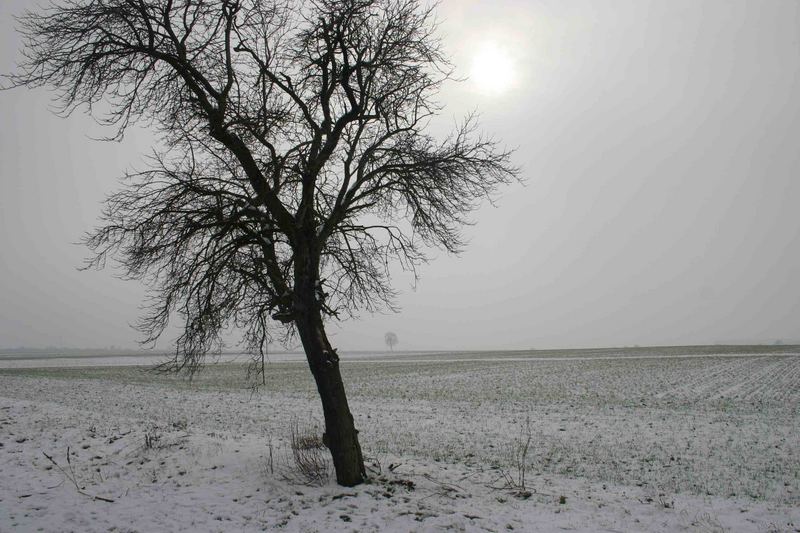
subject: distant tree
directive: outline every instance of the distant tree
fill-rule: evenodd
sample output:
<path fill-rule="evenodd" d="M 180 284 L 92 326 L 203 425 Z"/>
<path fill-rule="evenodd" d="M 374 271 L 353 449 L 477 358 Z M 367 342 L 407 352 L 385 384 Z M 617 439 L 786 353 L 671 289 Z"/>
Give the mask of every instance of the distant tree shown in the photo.
<path fill-rule="evenodd" d="M 399 342 L 396 334 L 392 332 L 387 332 L 385 335 L 385 342 L 388 347 L 393 351 L 394 346 Z"/>
<path fill-rule="evenodd" d="M 267 327 L 283 327 L 285 339 L 298 334 L 321 398 L 325 421 L 324 441 L 330 450 L 339 484 L 351 486 L 364 480 L 362 454 L 340 374 L 339 357 L 326 336 L 325 320 L 393 306 L 388 264 L 394 259 L 415 274 L 428 246 L 458 252 L 464 244 L 460 230 L 473 208 L 516 175 L 509 153 L 478 134 L 472 116 L 441 142 L 424 132 L 430 120 L 440 109 L 434 98 L 452 70 L 435 33 L 432 8 L 423 8 L 418 0 L 60 0 L 42 10 L 28 12 L 19 19 L 26 55 L 18 72 L 6 78 L 12 86 L 54 87 L 65 114 L 86 106 L 101 122 L 115 127 L 111 139 L 119 139 L 137 119 L 157 127 L 163 146 L 143 171 L 128 174 L 125 186 L 106 201 L 102 225 L 85 239 L 94 254 L 88 266 L 102 267 L 109 256 L 120 262 L 127 276 L 149 284 L 148 310 L 139 323 L 145 342 L 157 340 L 173 316 L 181 319 L 183 327 L 170 368 L 196 370 L 208 352 L 222 348 L 221 332 L 240 327 L 249 350 L 262 354 L 268 340 Z"/>

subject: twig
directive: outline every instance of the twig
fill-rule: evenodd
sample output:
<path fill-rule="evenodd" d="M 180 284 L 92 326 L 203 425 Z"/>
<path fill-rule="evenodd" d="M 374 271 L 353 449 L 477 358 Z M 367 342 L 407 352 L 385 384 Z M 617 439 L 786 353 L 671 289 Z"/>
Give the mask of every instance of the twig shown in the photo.
<path fill-rule="evenodd" d="M 424 473 L 420 475 L 426 479 L 442 487 L 446 490 L 450 492 L 464 492 L 464 489 L 458 485 L 437 480 L 427 473 Z"/>
<path fill-rule="evenodd" d="M 49 455 L 46 452 L 42 451 L 43 455 L 63 474 L 65 478 L 70 480 L 75 487 L 78 493 L 95 500 L 103 501 L 109 503 L 115 503 L 114 499 L 104 497 L 90 494 L 84 491 L 77 482 L 74 470 L 71 463 L 70 456 L 70 448 L 67 446 L 67 461 L 69 469 L 69 473 Z"/>
<path fill-rule="evenodd" d="M 514 441 L 512 445 L 512 451 L 516 469 L 516 477 L 511 473 L 502 468 L 498 468 L 501 475 L 485 486 L 494 490 L 502 490 L 509 491 L 513 494 L 522 498 L 529 498 L 535 490 L 529 490 L 526 485 L 527 461 L 527 457 L 532 439 L 532 433 L 530 425 L 530 418 L 529 414 L 526 418 L 525 426 L 521 433 L 521 438 Z M 497 484 L 502 481 L 502 485 Z"/>
<path fill-rule="evenodd" d="M 423 501 L 432 496 L 439 494 L 447 495 L 448 496 L 452 493 L 465 493 L 464 489 L 458 485 L 440 481 L 425 473 L 424 473 L 420 476 L 439 486 L 439 491 L 435 490 L 426 496 L 422 497 L 419 501 Z"/>

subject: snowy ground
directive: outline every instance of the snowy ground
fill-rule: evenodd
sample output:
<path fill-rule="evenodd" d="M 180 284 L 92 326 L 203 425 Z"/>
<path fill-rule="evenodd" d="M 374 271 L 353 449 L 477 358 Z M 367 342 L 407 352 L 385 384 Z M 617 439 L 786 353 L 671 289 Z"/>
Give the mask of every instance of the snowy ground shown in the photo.
<path fill-rule="evenodd" d="M 0 369 L 0 531 L 254 531 L 278 529 L 300 531 L 800 531 L 800 358 L 791 347 L 776 353 L 754 348 L 717 353 L 710 349 L 420 354 L 371 359 L 362 356 L 342 365 L 372 481 L 356 489 L 307 485 L 292 462 L 288 442 L 294 421 L 304 428 L 318 427 L 320 409 L 306 365 L 292 361 L 269 364 L 267 386 L 254 393 L 243 384 L 244 366 L 230 363 L 213 367 L 192 382 L 148 373 L 134 366 Z M 527 441 L 528 420 L 532 439 L 524 462 L 528 495 L 504 489 L 507 475 L 518 480 L 521 445 Z"/>

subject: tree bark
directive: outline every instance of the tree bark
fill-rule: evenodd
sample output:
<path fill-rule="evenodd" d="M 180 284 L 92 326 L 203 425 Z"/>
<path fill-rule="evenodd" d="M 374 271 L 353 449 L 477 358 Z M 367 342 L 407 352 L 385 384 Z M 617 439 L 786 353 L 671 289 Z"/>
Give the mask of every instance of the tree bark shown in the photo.
<path fill-rule="evenodd" d="M 331 346 L 328 340 L 317 301 L 315 276 L 307 271 L 296 277 L 295 294 L 295 322 L 322 404 L 325 422 L 325 433 L 322 440 L 331 452 L 338 484 L 345 486 L 354 486 L 364 482 L 366 474 L 361 450 L 353 417 L 350 411 L 339 367 L 339 359 L 337 353 Z"/>

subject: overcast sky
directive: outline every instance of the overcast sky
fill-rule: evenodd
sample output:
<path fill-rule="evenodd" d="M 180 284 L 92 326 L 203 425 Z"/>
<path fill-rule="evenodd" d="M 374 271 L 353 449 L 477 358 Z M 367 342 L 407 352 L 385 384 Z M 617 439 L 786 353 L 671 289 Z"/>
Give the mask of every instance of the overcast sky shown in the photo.
<path fill-rule="evenodd" d="M 384 349 L 383 334 L 390 329 L 399 335 L 399 349 L 441 349 L 532 348 L 800 340 L 800 1 L 737 1 L 725 0 L 599 1 L 445 0 L 441 4 L 442 33 L 460 74 L 472 79 L 444 90 L 447 119 L 478 109 L 485 130 L 513 147 L 527 184 L 504 188 L 495 208 L 487 205 L 475 214 L 468 250 L 458 258 L 437 252 L 414 291 L 407 276 L 396 277 L 401 313 L 364 317 L 332 329 L 334 344 L 344 349 Z M 113 270 L 78 272 L 86 250 L 72 243 L 95 224 L 103 197 L 117 188 L 117 177 L 142 160 L 153 140 L 146 131 L 132 131 L 122 144 L 93 141 L 105 132 L 84 115 L 61 119 L 49 112 L 49 94 L 44 91 L 0 91 L 0 346 L 133 346 L 138 335 L 129 326 L 137 317 L 144 289 L 136 283 L 115 279 Z M 0 1 L 0 72 L 11 71 L 20 45 L 11 17 L 29 5 L 25 0 Z M 483 56 L 490 52 L 494 66 L 506 66 L 501 87 L 486 87 Z"/>

